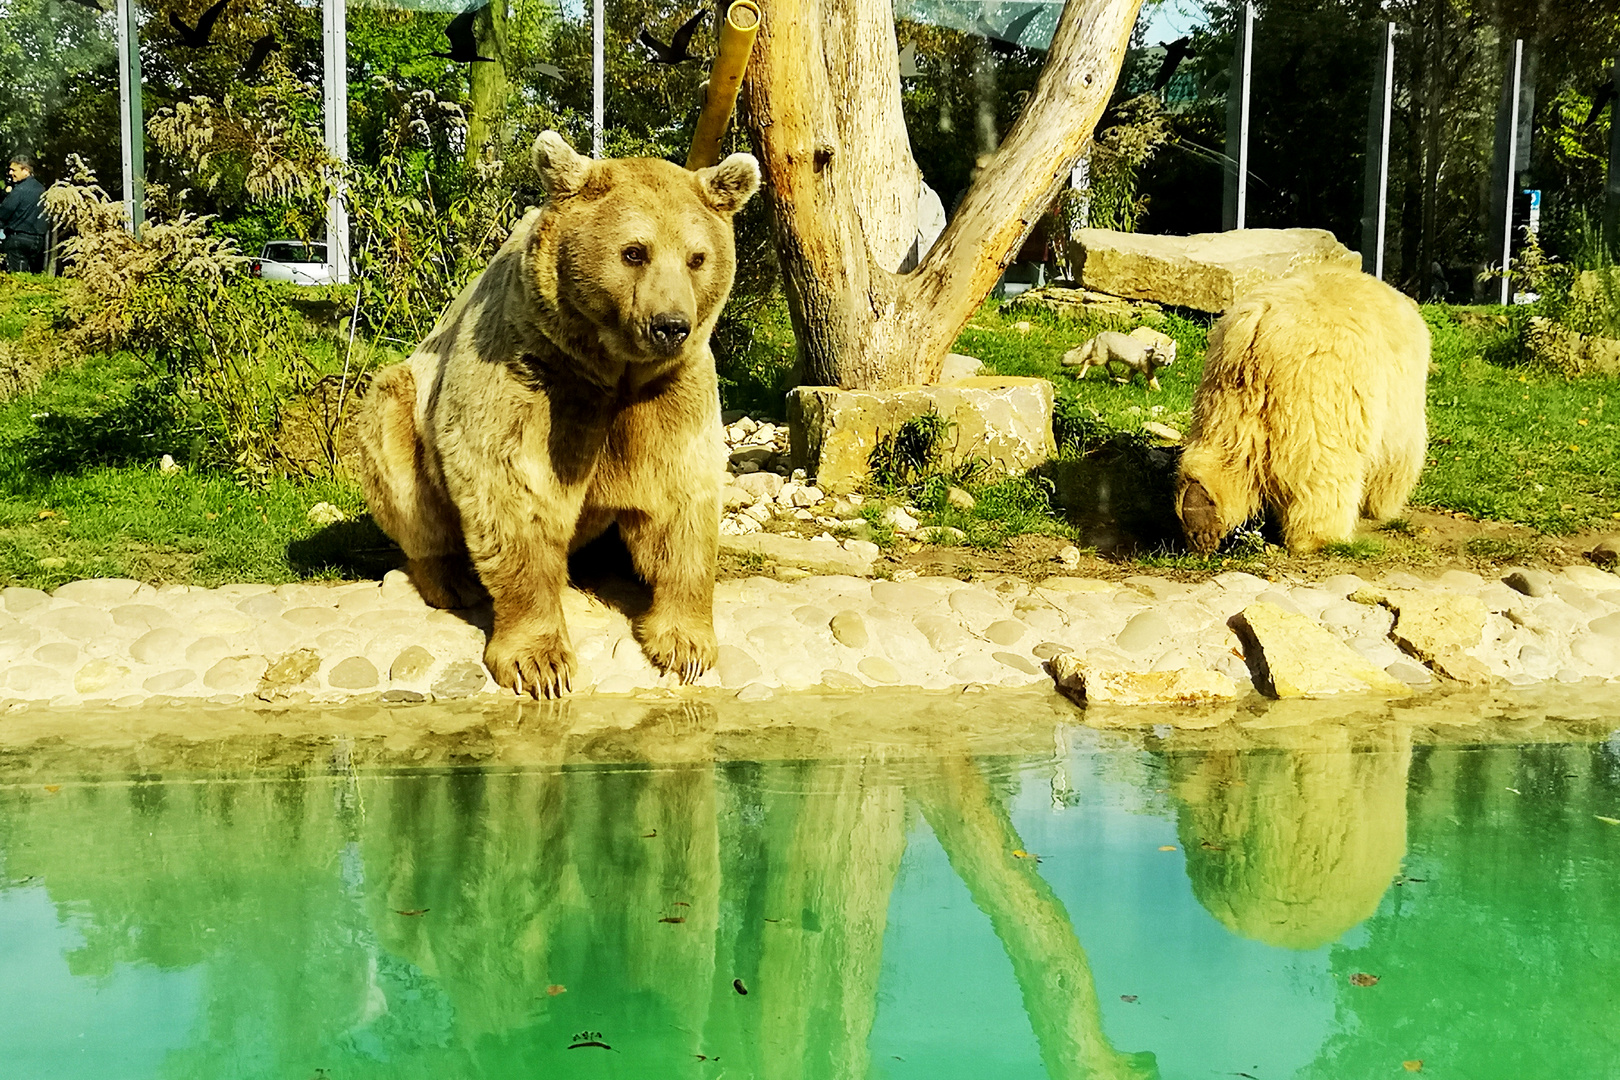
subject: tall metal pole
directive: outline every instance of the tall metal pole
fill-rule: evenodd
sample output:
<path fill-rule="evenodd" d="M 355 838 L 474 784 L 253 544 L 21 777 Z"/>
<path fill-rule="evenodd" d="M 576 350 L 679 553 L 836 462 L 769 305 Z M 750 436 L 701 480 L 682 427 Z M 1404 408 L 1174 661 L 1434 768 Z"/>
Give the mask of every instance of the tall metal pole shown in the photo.
<path fill-rule="evenodd" d="M 1610 128 L 1608 170 L 1606 189 L 1606 236 L 1611 255 L 1620 256 L 1620 53 L 1616 53 L 1611 75 L 1616 96 L 1611 99 L 1609 120 Z"/>
<path fill-rule="evenodd" d="M 1508 275 L 1511 257 L 1513 212 L 1517 185 L 1519 117 L 1523 55 L 1523 39 L 1515 39 L 1508 81 L 1510 89 L 1507 113 L 1507 134 L 1505 164 L 1505 196 L 1503 200 L 1500 301 L 1504 306 L 1511 302 L 1512 288 Z"/>
<path fill-rule="evenodd" d="M 1250 112 L 1250 92 L 1252 72 L 1254 11 L 1253 3 L 1245 3 L 1240 16 L 1238 42 L 1234 53 L 1232 77 L 1228 92 L 1228 106 L 1226 152 L 1227 160 L 1223 215 L 1223 229 L 1245 229 L 1246 214 Z"/>
<path fill-rule="evenodd" d="M 592 154 L 593 158 L 601 158 L 604 153 L 603 139 L 604 117 L 604 11 L 603 0 L 593 0 L 592 51 L 593 103 Z"/>
<path fill-rule="evenodd" d="M 123 198 L 127 223 L 138 237 L 144 218 L 144 124 L 142 98 L 142 76 L 139 49 L 139 32 L 135 0 L 116 0 L 118 36 L 121 150 L 123 177 Z"/>
<path fill-rule="evenodd" d="M 328 154 L 340 164 L 347 161 L 346 0 L 323 0 L 323 96 L 325 144 Z M 341 176 L 333 176 L 327 211 L 327 261 L 332 267 L 334 281 L 346 284 L 350 279 L 349 219 L 343 197 Z"/>
<path fill-rule="evenodd" d="M 1390 135 L 1392 114 L 1396 23 L 1389 21 L 1386 25 L 1384 48 L 1381 52 L 1370 105 L 1363 225 L 1363 271 L 1383 279 L 1386 242 Z"/>

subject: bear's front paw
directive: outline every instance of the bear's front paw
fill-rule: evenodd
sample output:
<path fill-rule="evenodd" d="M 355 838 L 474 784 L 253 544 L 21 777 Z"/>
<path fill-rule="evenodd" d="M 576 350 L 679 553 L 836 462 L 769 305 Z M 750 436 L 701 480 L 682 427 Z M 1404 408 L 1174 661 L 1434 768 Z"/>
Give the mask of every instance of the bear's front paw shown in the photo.
<path fill-rule="evenodd" d="M 648 634 L 644 643 L 644 649 L 650 661 L 663 672 L 678 674 L 682 682 L 689 684 L 695 681 L 717 661 L 717 640 L 711 627 L 682 629 L 676 628 Z"/>
<path fill-rule="evenodd" d="M 1196 554 L 1209 554 L 1215 551 L 1224 537 L 1217 508 L 1203 484 L 1195 480 L 1187 483 L 1182 490 L 1178 510 L 1189 549 Z"/>
<path fill-rule="evenodd" d="M 507 633 L 494 635 L 486 647 L 485 663 L 497 683 L 518 694 L 528 693 L 537 699 L 558 697 L 570 690 L 574 656 L 562 635 L 555 633 L 528 635 Z"/>

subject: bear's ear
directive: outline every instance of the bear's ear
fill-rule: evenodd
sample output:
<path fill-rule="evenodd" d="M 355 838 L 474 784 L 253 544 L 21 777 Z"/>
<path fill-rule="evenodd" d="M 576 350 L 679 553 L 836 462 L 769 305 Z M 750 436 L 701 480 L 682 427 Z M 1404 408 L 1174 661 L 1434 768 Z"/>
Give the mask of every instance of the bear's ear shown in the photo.
<path fill-rule="evenodd" d="M 715 211 L 725 214 L 735 214 L 759 188 L 761 180 L 758 162 L 751 154 L 737 153 L 729 156 L 718 165 L 698 170 L 696 174 L 705 199 Z"/>
<path fill-rule="evenodd" d="M 579 191 L 584 185 L 592 163 L 590 159 L 576 153 L 559 133 L 549 129 L 538 135 L 533 148 L 533 165 L 547 194 L 552 197 L 563 197 Z"/>

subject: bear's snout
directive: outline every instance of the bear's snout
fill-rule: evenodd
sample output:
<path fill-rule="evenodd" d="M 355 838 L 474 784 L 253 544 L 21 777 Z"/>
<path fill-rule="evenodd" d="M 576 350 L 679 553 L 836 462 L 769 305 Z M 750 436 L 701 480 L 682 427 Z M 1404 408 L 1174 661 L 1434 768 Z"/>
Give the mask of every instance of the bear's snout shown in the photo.
<path fill-rule="evenodd" d="M 691 330 L 690 320 L 678 313 L 662 313 L 652 316 L 649 323 L 649 339 L 656 350 L 668 354 L 673 354 L 678 351 L 689 335 Z"/>

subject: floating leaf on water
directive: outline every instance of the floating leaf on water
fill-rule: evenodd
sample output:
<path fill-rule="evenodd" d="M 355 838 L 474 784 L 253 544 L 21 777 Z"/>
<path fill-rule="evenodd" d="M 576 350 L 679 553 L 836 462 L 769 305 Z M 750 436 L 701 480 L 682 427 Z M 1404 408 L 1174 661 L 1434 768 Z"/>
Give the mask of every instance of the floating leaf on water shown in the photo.
<path fill-rule="evenodd" d="M 55 794 L 61 790 L 61 785 L 57 784 L 48 784 L 43 786 L 45 791 L 48 793 Z"/>
<path fill-rule="evenodd" d="M 1412 1060 L 1406 1060 L 1402 1062 L 1404 1070 L 1411 1072 L 1416 1072 L 1421 1071 L 1423 1064 L 1422 1059 L 1414 1059 Z"/>
<path fill-rule="evenodd" d="M 396 913 L 402 916 L 411 917 L 421 916 L 427 913 L 431 909 L 424 908 L 420 909 L 396 909 Z"/>
<path fill-rule="evenodd" d="M 1138 1000 L 1138 996 L 1133 994 L 1123 994 L 1119 996 L 1121 1001 L 1127 1003 L 1136 1003 Z"/>
<path fill-rule="evenodd" d="M 1620 825 L 1620 819 L 1615 818 L 1602 815 L 1594 815 L 1598 820 L 1607 824 L 1616 825 Z"/>
<path fill-rule="evenodd" d="M 1348 980 L 1352 985 L 1360 987 L 1368 987 L 1376 984 L 1379 980 L 1378 976 L 1363 972 L 1358 972 L 1350 975 Z"/>
<path fill-rule="evenodd" d="M 559 984 L 552 984 L 547 986 L 547 991 L 548 996 L 557 996 L 566 992 L 566 986 Z"/>
<path fill-rule="evenodd" d="M 1176 851 L 1177 847 L 1174 845 L 1162 845 L 1157 849 L 1162 852 L 1167 852 Z"/>
<path fill-rule="evenodd" d="M 740 995 L 746 996 L 749 992 L 741 979 L 738 978 L 733 981 L 734 990 Z"/>

